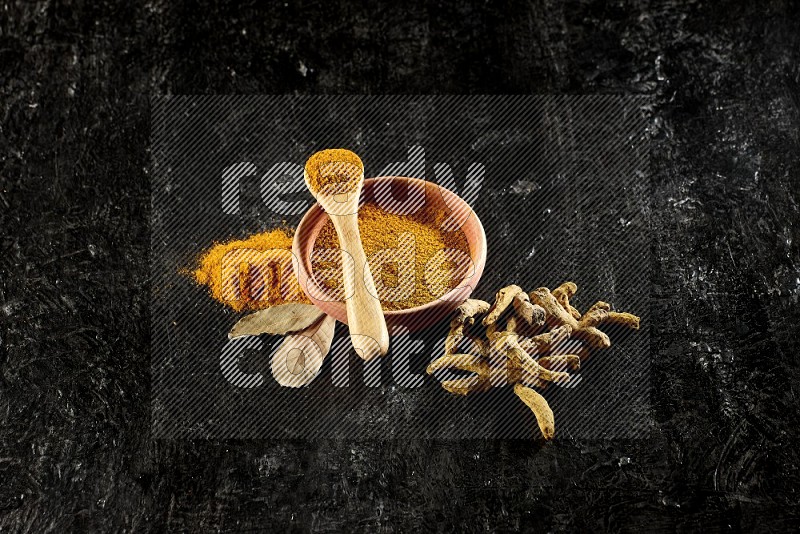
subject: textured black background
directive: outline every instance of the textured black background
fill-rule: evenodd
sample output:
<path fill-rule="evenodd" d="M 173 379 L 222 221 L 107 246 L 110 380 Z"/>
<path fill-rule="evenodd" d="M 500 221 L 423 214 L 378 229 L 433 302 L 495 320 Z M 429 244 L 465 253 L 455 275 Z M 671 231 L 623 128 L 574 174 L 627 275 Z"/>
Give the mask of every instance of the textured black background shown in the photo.
<path fill-rule="evenodd" d="M 189 2 L 112 5 L 104 2 L 5 2 L 0 13 L 0 129 L 2 266 L 0 285 L 0 527 L 8 531 L 162 529 L 241 530 L 271 527 L 368 530 L 529 528 L 535 530 L 586 529 L 781 530 L 798 524 L 798 343 L 800 256 L 797 231 L 800 184 L 800 12 L 791 2 L 634 2 L 428 3 L 411 10 L 374 4 L 352 7 L 331 2 L 201 7 Z M 565 442 L 539 447 L 529 441 L 421 442 L 154 442 L 149 439 L 148 228 L 149 93 L 295 93 L 645 93 L 656 97 L 653 152 L 653 346 L 655 434 L 646 442 Z"/>

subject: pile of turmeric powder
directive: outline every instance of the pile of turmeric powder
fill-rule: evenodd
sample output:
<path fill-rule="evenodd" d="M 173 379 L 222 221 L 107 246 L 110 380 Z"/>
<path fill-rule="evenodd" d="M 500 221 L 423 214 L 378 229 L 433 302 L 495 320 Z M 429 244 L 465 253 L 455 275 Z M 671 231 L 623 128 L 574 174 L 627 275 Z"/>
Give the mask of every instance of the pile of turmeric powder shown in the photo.
<path fill-rule="evenodd" d="M 460 229 L 450 232 L 443 231 L 442 226 L 448 215 L 445 211 L 426 205 L 409 215 L 395 214 L 385 210 L 373 202 L 367 202 L 358 210 L 358 221 L 361 240 L 376 284 L 383 309 L 389 311 L 401 310 L 422 305 L 435 300 L 458 285 L 465 276 L 471 262 L 466 235 Z M 316 251 L 323 249 L 338 249 L 339 242 L 333 225 L 330 220 L 322 228 L 313 246 Z M 327 280 L 317 280 L 329 289 L 341 288 L 341 265 L 334 276 Z M 375 255 L 381 251 L 395 251 L 395 255 L 384 257 L 379 265 L 374 265 Z M 440 251 L 457 251 L 458 258 L 449 257 L 440 263 L 436 260 L 444 254 Z"/>
<path fill-rule="evenodd" d="M 256 234 L 244 240 L 237 240 L 216 244 L 199 258 L 199 265 L 191 274 L 194 280 L 199 284 L 208 286 L 214 299 L 230 307 L 236 311 L 265 309 L 274 305 L 290 302 L 310 303 L 300 287 L 291 265 L 291 250 L 293 238 L 293 229 L 279 228 Z"/>

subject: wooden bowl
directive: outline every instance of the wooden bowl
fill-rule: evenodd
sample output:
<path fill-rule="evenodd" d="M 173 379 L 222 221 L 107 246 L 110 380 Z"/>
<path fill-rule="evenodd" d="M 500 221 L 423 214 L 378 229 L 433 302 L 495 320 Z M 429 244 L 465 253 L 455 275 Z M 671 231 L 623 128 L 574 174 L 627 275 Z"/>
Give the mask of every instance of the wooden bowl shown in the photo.
<path fill-rule="evenodd" d="M 398 192 L 408 188 L 420 194 L 423 190 L 426 205 L 454 215 L 453 220 L 457 220 L 467 240 L 473 268 L 457 286 L 439 298 L 421 306 L 395 311 L 383 311 L 390 334 L 404 328 L 411 332 L 423 329 L 444 319 L 469 296 L 477 285 L 484 270 L 487 253 L 486 236 L 481 222 L 466 202 L 450 190 L 421 179 L 391 176 L 365 179 L 360 202 L 375 199 L 376 187 L 385 192 L 388 187 Z M 333 299 L 326 290 L 321 287 L 312 272 L 311 255 L 317 236 L 330 218 L 316 202 L 304 216 L 296 229 L 293 244 L 293 267 L 301 287 L 305 294 L 315 305 L 340 322 L 347 323 L 347 315 L 344 302 Z"/>

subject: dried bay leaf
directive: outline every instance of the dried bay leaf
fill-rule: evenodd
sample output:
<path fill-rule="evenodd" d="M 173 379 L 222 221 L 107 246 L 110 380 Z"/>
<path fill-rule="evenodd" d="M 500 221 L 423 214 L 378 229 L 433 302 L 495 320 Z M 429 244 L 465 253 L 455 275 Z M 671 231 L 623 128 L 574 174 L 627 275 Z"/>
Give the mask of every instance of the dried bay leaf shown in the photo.
<path fill-rule="evenodd" d="M 297 388 L 301 387 L 311 382 L 317 375 L 322 365 L 324 359 L 330 350 L 333 338 L 335 323 L 335 318 L 326 315 L 311 326 L 302 331 L 287 335 L 283 342 L 273 356 L 271 363 L 272 375 L 281 386 Z"/>
<path fill-rule="evenodd" d="M 268 308 L 245 316 L 236 323 L 228 334 L 229 339 L 250 335 L 269 334 L 281 335 L 305 329 L 317 322 L 325 313 L 314 305 L 298 303 L 287 303 Z"/>

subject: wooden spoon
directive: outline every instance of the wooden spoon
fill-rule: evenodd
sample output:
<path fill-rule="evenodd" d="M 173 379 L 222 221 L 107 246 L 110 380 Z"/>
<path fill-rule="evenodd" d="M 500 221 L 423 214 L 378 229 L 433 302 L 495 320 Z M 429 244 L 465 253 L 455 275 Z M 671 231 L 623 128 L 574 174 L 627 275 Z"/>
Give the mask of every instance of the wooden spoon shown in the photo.
<path fill-rule="evenodd" d="M 384 316 L 360 237 L 357 216 L 359 199 L 364 177 L 364 165 L 355 153 L 345 150 L 335 149 L 322 151 L 313 155 L 306 163 L 304 174 L 306 185 L 329 216 L 336 231 L 343 256 L 343 279 L 348 325 L 353 346 L 361 358 L 368 360 L 388 352 L 389 338 Z"/>
<path fill-rule="evenodd" d="M 318 374 L 325 358 L 329 352 L 332 343 L 336 319 L 324 314 L 316 323 L 301 331 L 287 335 L 272 358 L 271 365 L 272 375 L 281 386 L 294 388 L 301 387 L 311 382 Z"/>

